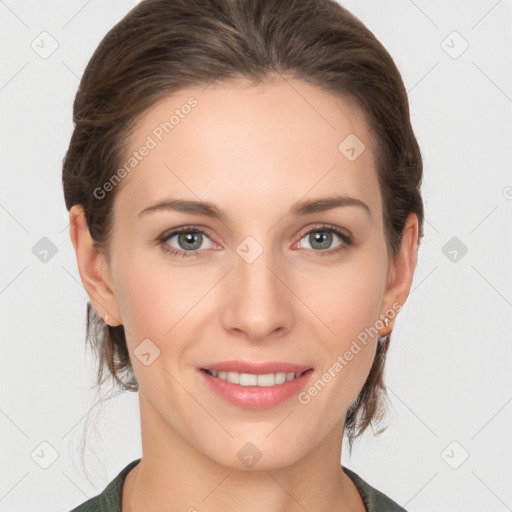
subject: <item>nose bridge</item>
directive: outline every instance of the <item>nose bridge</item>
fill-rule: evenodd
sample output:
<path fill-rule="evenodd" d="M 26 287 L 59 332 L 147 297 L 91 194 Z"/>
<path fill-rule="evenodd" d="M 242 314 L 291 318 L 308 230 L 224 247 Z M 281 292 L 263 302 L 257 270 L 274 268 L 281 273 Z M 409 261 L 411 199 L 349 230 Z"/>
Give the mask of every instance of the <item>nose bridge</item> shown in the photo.
<path fill-rule="evenodd" d="M 289 294 L 288 290 L 281 280 L 286 281 L 285 276 L 280 276 L 281 268 L 273 253 L 272 234 L 268 234 L 262 242 L 258 241 L 255 236 L 247 236 L 236 248 L 236 255 L 231 280 L 229 286 L 233 286 L 231 301 L 226 307 L 224 320 L 226 329 L 236 329 L 244 331 L 250 338 L 264 338 L 277 329 L 289 328 L 293 319 Z"/>

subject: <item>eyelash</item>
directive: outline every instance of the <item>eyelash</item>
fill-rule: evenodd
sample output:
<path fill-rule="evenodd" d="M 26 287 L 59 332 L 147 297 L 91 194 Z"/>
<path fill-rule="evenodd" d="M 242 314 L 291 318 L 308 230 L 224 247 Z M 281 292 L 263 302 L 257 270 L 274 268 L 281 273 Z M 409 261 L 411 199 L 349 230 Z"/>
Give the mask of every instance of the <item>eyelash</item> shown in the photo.
<path fill-rule="evenodd" d="M 326 231 L 331 232 L 338 236 L 343 242 L 339 247 L 332 249 L 321 251 L 322 250 L 307 249 L 320 256 L 327 256 L 347 250 L 354 243 L 351 237 L 332 225 L 319 225 L 304 233 L 300 238 L 301 239 L 314 232 L 321 232 Z M 197 249 L 193 251 L 181 251 L 171 247 L 167 243 L 168 240 L 174 236 L 183 232 L 190 233 L 199 233 L 209 238 L 210 238 L 202 229 L 191 226 L 184 226 L 184 227 L 176 229 L 170 233 L 162 235 L 158 240 L 159 244 L 165 252 L 170 254 L 171 256 L 188 257 L 197 255 L 201 250 Z"/>

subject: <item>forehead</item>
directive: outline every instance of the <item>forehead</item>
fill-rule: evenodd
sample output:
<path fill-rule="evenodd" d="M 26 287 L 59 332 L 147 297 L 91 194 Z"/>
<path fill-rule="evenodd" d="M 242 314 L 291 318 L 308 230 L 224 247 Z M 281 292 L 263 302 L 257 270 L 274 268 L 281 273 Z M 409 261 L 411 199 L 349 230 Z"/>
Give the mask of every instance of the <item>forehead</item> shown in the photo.
<path fill-rule="evenodd" d="M 115 209 L 132 218 L 150 203 L 170 197 L 182 197 L 209 201 L 249 213 L 277 205 L 288 206 L 300 199 L 337 192 L 353 196 L 380 207 L 380 198 L 374 160 L 374 144 L 363 114 L 353 103 L 300 80 L 276 78 L 255 86 L 245 80 L 183 89 L 160 100 L 142 115 L 132 135 L 124 162 L 127 172 L 118 191 Z"/>

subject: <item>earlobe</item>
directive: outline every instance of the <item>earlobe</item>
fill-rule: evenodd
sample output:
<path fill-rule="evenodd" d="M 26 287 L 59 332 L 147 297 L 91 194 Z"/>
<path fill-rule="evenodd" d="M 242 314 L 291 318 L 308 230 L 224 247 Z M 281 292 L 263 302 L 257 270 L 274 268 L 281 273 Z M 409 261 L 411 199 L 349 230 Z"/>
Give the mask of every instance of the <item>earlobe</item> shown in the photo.
<path fill-rule="evenodd" d="M 108 314 L 108 324 L 114 326 L 122 323 L 113 287 L 113 282 L 108 261 L 103 251 L 95 246 L 87 225 L 82 205 L 75 205 L 69 210 L 70 230 L 70 236 L 76 255 L 78 268 L 82 283 L 96 312 L 103 318 Z"/>
<path fill-rule="evenodd" d="M 385 310 L 391 310 L 396 311 L 397 304 L 399 306 L 398 311 L 402 308 L 409 294 L 417 262 L 418 242 L 418 217 L 413 213 L 409 213 L 403 228 L 402 235 L 401 245 L 397 254 L 391 264 L 388 281 L 382 301 L 382 308 Z M 396 315 L 394 315 L 389 324 L 388 332 L 380 335 L 384 336 L 388 334 L 392 331 Z"/>

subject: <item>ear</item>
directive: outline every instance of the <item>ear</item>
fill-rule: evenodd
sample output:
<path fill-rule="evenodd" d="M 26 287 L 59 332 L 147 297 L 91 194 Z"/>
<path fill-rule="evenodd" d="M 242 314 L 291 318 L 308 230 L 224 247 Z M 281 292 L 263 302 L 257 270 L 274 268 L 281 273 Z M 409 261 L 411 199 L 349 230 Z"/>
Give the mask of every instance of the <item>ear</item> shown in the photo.
<path fill-rule="evenodd" d="M 70 228 L 70 236 L 75 250 L 80 277 L 95 311 L 104 319 L 108 314 L 108 324 L 112 326 L 120 325 L 122 323 L 113 287 L 113 281 L 109 263 L 103 251 L 95 246 L 88 229 L 82 205 L 75 205 L 69 210 Z"/>
<path fill-rule="evenodd" d="M 385 316 L 384 312 L 390 309 L 398 313 L 403 306 L 409 294 L 417 261 L 418 241 L 418 219 L 415 213 L 409 213 L 403 228 L 400 248 L 393 261 L 391 261 L 385 290 L 381 304 L 381 317 Z M 390 320 L 388 325 L 380 336 L 385 336 L 391 333 L 396 319 L 396 313 Z"/>

